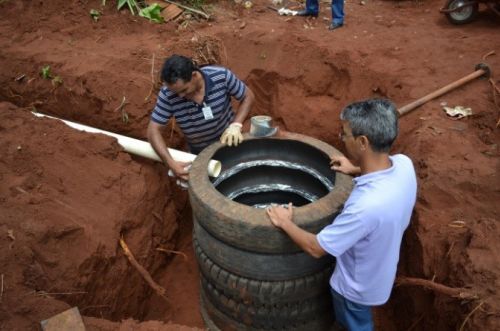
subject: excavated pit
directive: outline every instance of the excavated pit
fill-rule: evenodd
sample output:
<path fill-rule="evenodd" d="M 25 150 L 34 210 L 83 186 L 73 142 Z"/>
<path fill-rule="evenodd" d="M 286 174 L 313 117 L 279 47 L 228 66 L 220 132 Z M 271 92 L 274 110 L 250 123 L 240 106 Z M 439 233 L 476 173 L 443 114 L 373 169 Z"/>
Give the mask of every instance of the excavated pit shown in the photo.
<path fill-rule="evenodd" d="M 140 217 L 129 216 L 118 220 L 105 247 L 110 253 L 103 254 L 101 248 L 71 267 L 76 281 L 61 282 L 53 275 L 51 292 L 64 291 L 68 288 L 80 288 L 85 294 L 55 297 L 59 302 L 81 307 L 83 315 L 118 322 L 129 317 L 139 321 L 167 321 L 193 327 L 203 327 L 199 311 L 198 292 L 199 276 L 191 244 L 192 240 L 190 210 L 186 205 L 187 194 L 170 182 L 165 186 L 160 185 L 155 193 L 150 185 L 146 205 L 136 204 L 131 210 Z M 249 143 L 243 143 L 237 156 L 228 148 L 220 149 L 213 158 L 221 161 L 224 167 L 221 177 L 212 181 L 217 190 L 229 199 L 239 203 L 260 208 L 273 204 L 286 204 L 291 201 L 295 206 L 305 206 L 328 194 L 335 185 L 335 179 L 329 167 L 329 157 L 305 144 L 285 140 L 271 143 L 263 139 Z M 346 93 L 354 84 L 351 80 L 351 66 L 343 54 L 311 71 L 279 74 L 280 68 L 269 71 L 258 68 L 250 70 L 238 69 L 238 65 L 246 60 L 242 59 L 232 63 L 236 70 L 248 73 L 245 80 L 253 90 L 262 95 L 250 115 L 270 115 L 281 128 L 296 132 L 309 133 L 303 122 L 307 119 L 302 110 L 291 111 L 297 107 L 288 96 L 294 94 L 307 101 L 305 112 L 310 112 L 315 107 L 320 116 L 329 116 L 330 122 L 316 122 L 317 132 L 316 137 L 343 149 L 334 130 L 326 128 L 340 128 L 338 116 L 330 114 L 330 109 L 339 107 L 349 99 L 358 97 L 363 92 Z M 63 89 L 55 92 L 72 105 L 70 112 L 55 100 L 37 106 L 37 110 L 60 117 L 139 138 L 148 118 L 142 115 L 142 119 L 126 127 L 116 124 L 115 115 L 100 106 L 96 116 L 88 117 L 86 103 L 79 105 L 87 96 Z M 124 257 L 117 243 L 120 234 L 124 234 L 138 260 L 161 285 L 168 281 L 166 286 L 170 301 L 181 304 L 172 306 L 159 298 Z M 40 270 L 47 268 L 58 270 L 51 265 L 36 266 L 24 272 L 29 288 L 46 291 L 47 279 Z M 154 169 L 146 181 L 154 186 L 169 181 L 163 173 L 163 167 L 135 158 L 127 158 L 141 167 Z M 391 315 L 384 310 L 380 310 L 378 324 L 389 330 L 395 330 L 395 322 L 385 317 Z M 335 78 L 328 84 L 318 84 L 318 79 L 313 74 L 318 71 Z M 167 196 L 170 200 L 157 207 L 151 207 L 153 196 Z M 375 77 L 370 83 L 363 79 L 362 85 L 368 90 L 381 84 Z M 182 148 L 181 139 L 177 133 L 169 138 L 174 147 Z M 333 105 L 325 106 L 323 94 L 336 100 Z M 108 188 L 124 179 L 104 179 Z M 169 251 L 180 251 L 183 255 L 162 252 L 157 248 Z M 138 118 L 139 115 L 131 113 L 128 118 Z M 83 133 L 70 133 L 82 137 L 88 135 Z M 321 50 L 315 57 L 325 56 Z M 308 46 L 300 46 L 301 49 L 309 51 Z M 93 95 L 92 100 L 99 100 L 98 95 Z M 63 132 L 73 132 L 65 127 Z M 22 105 L 26 105 L 28 100 L 23 100 Z M 233 44 L 227 48 L 239 47 Z M 98 226 L 105 224 L 104 219 Z"/>

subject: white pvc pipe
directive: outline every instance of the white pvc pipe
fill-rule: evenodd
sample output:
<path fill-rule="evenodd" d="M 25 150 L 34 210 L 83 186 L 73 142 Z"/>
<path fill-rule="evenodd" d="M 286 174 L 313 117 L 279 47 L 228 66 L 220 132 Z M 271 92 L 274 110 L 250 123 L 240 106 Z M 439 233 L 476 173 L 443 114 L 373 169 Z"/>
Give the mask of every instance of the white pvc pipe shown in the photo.
<path fill-rule="evenodd" d="M 36 117 L 44 117 L 59 120 L 63 122 L 67 125 L 75 129 L 86 132 L 102 134 L 116 138 L 119 144 L 123 147 L 126 152 L 153 160 L 163 162 L 161 159 L 148 142 L 128 137 L 107 131 L 106 131 L 72 122 L 40 113 L 32 112 Z M 169 153 L 175 161 L 186 162 L 192 162 L 196 157 L 196 155 L 173 149 L 168 148 Z M 218 177 L 221 170 L 221 165 L 220 161 L 214 160 L 210 160 L 208 167 L 208 174 L 212 177 Z"/>

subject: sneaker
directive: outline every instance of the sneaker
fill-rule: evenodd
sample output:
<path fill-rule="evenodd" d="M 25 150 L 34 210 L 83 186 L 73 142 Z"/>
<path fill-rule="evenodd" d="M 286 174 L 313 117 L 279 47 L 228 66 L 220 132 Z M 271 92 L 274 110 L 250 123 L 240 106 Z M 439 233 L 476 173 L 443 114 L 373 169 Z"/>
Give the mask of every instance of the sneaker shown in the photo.
<path fill-rule="evenodd" d="M 296 16 L 305 16 L 318 17 L 318 15 L 319 14 L 310 12 L 307 10 L 301 10 L 297 12 Z"/>
<path fill-rule="evenodd" d="M 334 30 L 343 26 L 343 24 L 335 23 L 331 23 L 329 27 L 328 26 L 328 30 Z"/>

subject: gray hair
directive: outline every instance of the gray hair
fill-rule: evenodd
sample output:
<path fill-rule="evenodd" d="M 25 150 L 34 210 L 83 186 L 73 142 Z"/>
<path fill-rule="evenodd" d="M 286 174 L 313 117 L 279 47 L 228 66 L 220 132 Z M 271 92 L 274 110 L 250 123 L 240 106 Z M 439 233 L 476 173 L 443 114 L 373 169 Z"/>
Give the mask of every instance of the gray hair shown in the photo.
<path fill-rule="evenodd" d="M 369 99 L 364 101 L 352 103 L 343 109 L 340 115 L 341 120 L 348 122 L 354 136 L 367 136 L 371 147 L 375 152 L 381 152 L 388 153 L 398 134 L 398 113 L 395 106 L 391 101 L 383 99 Z"/>

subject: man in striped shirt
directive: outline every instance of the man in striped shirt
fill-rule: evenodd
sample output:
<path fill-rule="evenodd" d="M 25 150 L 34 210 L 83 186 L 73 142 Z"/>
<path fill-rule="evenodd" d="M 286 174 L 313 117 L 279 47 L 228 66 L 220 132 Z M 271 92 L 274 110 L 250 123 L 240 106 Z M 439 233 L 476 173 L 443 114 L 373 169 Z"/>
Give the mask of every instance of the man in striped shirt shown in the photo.
<path fill-rule="evenodd" d="M 241 127 L 250 110 L 254 100 L 254 93 L 229 70 L 223 67 L 209 66 L 198 68 L 191 59 L 183 56 L 173 55 L 165 61 L 161 74 L 161 78 L 164 84 L 159 93 L 148 128 L 148 138 L 154 149 L 164 162 L 174 173 L 178 178 L 188 180 L 188 172 L 186 168 L 190 163 L 176 162 L 169 153 L 161 132 L 172 116 L 185 135 L 191 153 L 196 154 L 212 143 L 218 140 L 230 146 L 237 145 L 242 142 Z M 231 104 L 231 96 L 240 102 L 238 112 L 234 113 Z"/>

